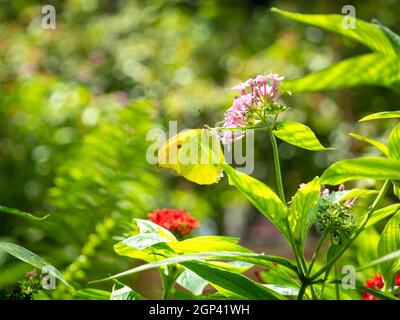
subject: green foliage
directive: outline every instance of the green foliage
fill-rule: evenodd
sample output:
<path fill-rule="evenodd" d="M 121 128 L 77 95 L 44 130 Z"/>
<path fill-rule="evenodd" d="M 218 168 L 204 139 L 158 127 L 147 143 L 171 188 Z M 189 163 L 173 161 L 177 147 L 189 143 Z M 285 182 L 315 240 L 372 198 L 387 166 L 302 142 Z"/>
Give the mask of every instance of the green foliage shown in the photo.
<path fill-rule="evenodd" d="M 224 169 L 229 179 L 229 184 L 234 186 L 264 215 L 286 236 L 288 236 L 287 231 L 287 225 L 284 223 L 287 216 L 287 210 L 286 206 L 272 190 L 266 185 L 256 179 L 249 176 L 234 169 L 228 165 L 224 165 Z"/>
<path fill-rule="evenodd" d="M 313 225 L 316 219 L 317 215 L 317 207 L 318 201 L 320 197 L 320 191 L 321 187 L 319 183 L 319 179 L 318 177 L 305 185 L 301 186 L 293 198 L 288 213 L 288 219 L 292 234 L 294 238 L 302 248 L 304 246 L 304 242 L 312 225 Z"/>
<path fill-rule="evenodd" d="M 29 213 L 18 210 L 19 209 L 4 207 L 5 206 L 0 206 L 0 212 L 11 214 L 27 219 L 32 220 L 43 220 L 47 218 L 49 216 L 47 215 L 43 217 L 37 217 Z"/>
<path fill-rule="evenodd" d="M 63 283 L 68 286 L 70 286 L 61 273 L 52 265 L 47 263 L 43 258 L 24 248 L 18 245 L 12 243 L 4 242 L 0 242 L 0 248 L 11 255 L 27 263 L 40 270 L 46 268 L 48 274 L 49 274 L 60 280 Z"/>
<path fill-rule="evenodd" d="M 274 133 L 275 136 L 284 141 L 301 148 L 314 151 L 328 150 L 329 148 L 323 147 L 316 137 L 312 130 L 308 127 L 300 123 L 292 121 L 278 121 L 275 126 Z"/>
<path fill-rule="evenodd" d="M 333 185 L 342 183 L 353 180 L 369 178 L 379 180 L 387 180 L 385 179 L 395 180 L 400 179 L 400 161 L 396 160 L 378 157 L 364 157 L 360 158 L 340 161 L 333 164 L 325 171 L 321 177 L 321 183 L 329 184 Z"/>
<path fill-rule="evenodd" d="M 398 212 L 392 217 L 386 225 L 382 233 L 379 241 L 378 250 L 380 256 L 385 256 L 394 252 L 400 250 L 400 213 Z M 381 264 L 381 267 L 384 278 L 385 279 L 386 287 L 391 288 L 393 287 L 396 272 L 400 270 L 400 257 L 395 258 L 397 259 L 392 259 Z"/>

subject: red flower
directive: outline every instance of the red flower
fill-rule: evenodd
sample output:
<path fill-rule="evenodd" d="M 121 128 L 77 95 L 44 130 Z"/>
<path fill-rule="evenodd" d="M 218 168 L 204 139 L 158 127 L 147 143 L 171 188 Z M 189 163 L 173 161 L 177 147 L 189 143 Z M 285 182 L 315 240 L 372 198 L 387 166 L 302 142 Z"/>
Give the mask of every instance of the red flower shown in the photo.
<path fill-rule="evenodd" d="M 364 292 L 362 295 L 362 299 L 365 300 L 377 300 L 377 298 L 373 295 L 367 292 Z"/>
<path fill-rule="evenodd" d="M 366 286 L 371 289 L 378 290 L 382 289 L 384 286 L 382 275 L 379 275 L 375 274 L 374 277 L 366 280 Z M 377 300 L 377 299 L 374 295 L 367 292 L 364 292 L 362 296 L 363 300 Z"/>
<path fill-rule="evenodd" d="M 395 283 L 396 286 L 400 286 L 400 274 L 399 272 L 396 276 Z"/>
<path fill-rule="evenodd" d="M 375 274 L 373 278 L 367 279 L 366 282 L 367 287 L 373 289 L 378 290 L 382 288 L 383 288 L 384 284 L 383 282 L 382 275 L 379 275 Z"/>
<path fill-rule="evenodd" d="M 197 227 L 201 224 L 193 217 L 189 213 L 182 209 L 181 210 L 171 209 L 167 209 L 156 209 L 152 212 L 147 215 L 150 220 L 155 223 L 159 225 L 172 232 L 174 232 L 180 235 L 185 235 L 190 233 L 193 228 Z"/>

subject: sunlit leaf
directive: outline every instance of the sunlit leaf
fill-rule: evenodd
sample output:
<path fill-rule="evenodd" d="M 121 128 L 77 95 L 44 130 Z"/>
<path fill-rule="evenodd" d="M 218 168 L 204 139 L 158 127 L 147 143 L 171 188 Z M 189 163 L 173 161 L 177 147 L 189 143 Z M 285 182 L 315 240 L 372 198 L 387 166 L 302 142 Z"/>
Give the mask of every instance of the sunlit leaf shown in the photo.
<path fill-rule="evenodd" d="M 282 85 L 284 89 L 293 92 L 315 92 L 368 85 L 373 85 L 387 87 L 391 88 L 395 90 L 400 90 L 400 60 L 398 56 L 388 56 L 377 53 L 372 53 L 350 58 L 330 67 L 321 70 L 310 74 L 298 79 L 284 81 Z"/>
<path fill-rule="evenodd" d="M 270 289 L 265 287 L 242 275 L 214 265 L 203 262 L 193 261 L 188 262 L 183 262 L 182 264 L 209 282 L 232 292 L 240 295 L 248 299 L 254 299 L 261 300 L 265 299 L 278 300 L 283 300 L 284 297 Z"/>
<path fill-rule="evenodd" d="M 288 213 L 288 217 L 293 236 L 300 244 L 302 246 L 311 226 L 315 222 L 316 212 L 316 206 L 318 202 L 320 195 L 320 191 L 321 187 L 319 183 L 319 178 L 317 177 L 307 184 L 303 185 L 296 193 L 291 203 Z"/>
<path fill-rule="evenodd" d="M 282 295 L 287 296 L 297 296 L 299 291 L 298 289 L 278 284 L 262 284 L 266 287 Z"/>
<path fill-rule="evenodd" d="M 228 165 L 224 165 L 223 167 L 229 179 L 229 184 L 234 186 L 263 214 L 284 234 L 287 235 L 287 228 L 285 222 L 287 213 L 287 209 L 285 205 L 273 191 L 269 187 L 258 180 L 252 177 L 238 171 Z"/>
<path fill-rule="evenodd" d="M 208 282 L 209 281 L 205 280 L 189 269 L 185 269 L 180 275 L 177 280 L 177 283 L 192 293 L 192 294 L 197 296 L 202 294 L 203 290 L 207 286 Z"/>
<path fill-rule="evenodd" d="M 366 227 L 370 227 L 388 217 L 396 213 L 400 210 L 400 204 L 394 204 L 375 211 L 374 211 L 372 215 L 368 221 L 366 225 Z"/>
<path fill-rule="evenodd" d="M 399 122 L 391 132 L 388 142 L 389 154 L 390 157 L 395 159 L 400 160 L 400 124 Z"/>
<path fill-rule="evenodd" d="M 388 147 L 384 144 L 376 140 L 359 135 L 354 133 L 350 133 L 349 135 L 356 139 L 370 144 L 374 146 L 385 155 L 387 156 L 389 152 L 388 149 Z"/>
<path fill-rule="evenodd" d="M 155 233 L 162 237 L 167 239 L 171 241 L 177 241 L 176 237 L 168 230 L 157 224 L 149 220 L 139 219 L 135 219 L 136 222 L 138 226 L 139 230 L 141 234 L 150 233 Z"/>
<path fill-rule="evenodd" d="M 151 269 L 174 264 L 181 264 L 181 262 L 207 260 L 231 260 L 242 261 L 265 267 L 270 268 L 272 263 L 280 264 L 291 270 L 296 271 L 297 269 L 295 265 L 290 261 L 284 258 L 261 254 L 241 252 L 230 252 L 219 251 L 215 252 L 205 252 L 181 255 L 168 258 L 156 261 L 139 266 L 104 279 L 93 281 L 91 283 L 101 282 L 127 276 L 136 273 Z"/>
<path fill-rule="evenodd" d="M 82 299 L 87 300 L 109 300 L 110 298 L 111 293 L 110 292 L 98 289 L 86 288 L 82 289 L 81 289 L 76 292 L 76 296 Z"/>
<path fill-rule="evenodd" d="M 375 113 L 362 118 L 362 119 L 359 120 L 359 122 L 370 121 L 370 120 L 387 119 L 396 118 L 400 118 L 400 111 L 382 111 L 384 112 Z"/>
<path fill-rule="evenodd" d="M 373 24 L 379 28 L 387 37 L 391 43 L 393 48 L 394 48 L 398 55 L 400 55 L 400 36 L 395 33 L 387 27 L 380 23 L 377 19 L 373 19 Z"/>
<path fill-rule="evenodd" d="M 370 262 L 364 266 L 357 268 L 357 271 L 361 271 L 370 268 L 375 267 L 379 265 L 387 262 L 391 262 L 392 260 L 400 258 L 400 250 L 397 250 L 375 260 Z"/>
<path fill-rule="evenodd" d="M 385 227 L 381 235 L 380 240 L 378 246 L 378 252 L 380 256 L 385 256 L 400 250 L 400 212 L 397 212 L 388 222 Z M 394 283 L 394 279 L 396 274 L 400 267 L 400 257 L 383 263 L 381 263 L 381 268 L 385 282 L 391 287 Z"/>
<path fill-rule="evenodd" d="M 376 157 L 366 157 L 340 161 L 333 164 L 327 169 L 326 169 L 321 178 L 321 183 L 334 185 L 346 182 L 347 181 L 362 179 L 388 180 L 396 180 L 400 179 L 400 161 L 398 160 Z"/>
<path fill-rule="evenodd" d="M 397 50 L 393 46 L 390 40 L 382 30 L 374 24 L 369 23 L 359 19 L 355 19 L 356 27 L 354 28 L 343 28 L 343 22 L 344 16 L 336 14 L 320 15 L 322 14 L 308 14 L 294 13 L 272 8 L 271 10 L 289 18 L 300 22 L 344 35 L 353 39 L 368 47 L 374 51 L 384 53 L 382 54 L 395 55 Z"/>
<path fill-rule="evenodd" d="M 45 269 L 47 273 L 53 276 L 58 279 L 67 286 L 71 287 L 67 282 L 61 273 L 52 265 L 47 263 L 43 258 L 28 250 L 18 245 L 12 243 L 4 242 L 0 242 L 0 248 L 11 255 L 41 270 Z"/>
<path fill-rule="evenodd" d="M 298 122 L 290 121 L 280 121 L 276 123 L 275 128 L 273 132 L 275 136 L 284 141 L 295 146 L 305 149 L 315 151 L 328 150 L 332 148 L 325 148 L 319 141 L 312 130 L 308 127 Z"/>
<path fill-rule="evenodd" d="M 222 175 L 222 170 L 219 165 L 224 163 L 224 157 L 218 137 L 209 130 L 197 129 L 183 131 L 167 141 L 161 148 L 158 153 L 157 166 L 161 168 L 172 169 L 187 179 L 196 183 L 206 185 L 215 183 L 219 181 Z"/>
<path fill-rule="evenodd" d="M 144 300 L 144 297 L 127 286 L 114 286 L 113 290 L 110 296 L 109 300 Z"/>

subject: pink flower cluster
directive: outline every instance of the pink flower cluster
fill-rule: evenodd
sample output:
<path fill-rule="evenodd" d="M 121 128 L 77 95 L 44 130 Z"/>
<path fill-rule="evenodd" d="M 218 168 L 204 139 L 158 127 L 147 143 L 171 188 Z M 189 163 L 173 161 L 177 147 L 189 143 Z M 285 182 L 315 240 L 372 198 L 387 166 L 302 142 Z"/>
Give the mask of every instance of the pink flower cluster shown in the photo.
<path fill-rule="evenodd" d="M 275 102 L 280 96 L 279 86 L 284 77 L 271 73 L 267 75 L 259 75 L 254 79 L 250 79 L 232 88 L 232 89 L 240 92 L 241 96 L 235 98 L 231 107 L 227 111 L 225 115 L 225 119 L 223 124 L 223 128 L 244 128 L 248 123 L 247 119 L 249 112 L 268 103 Z M 224 130 L 221 141 L 224 145 L 240 139 L 244 137 L 244 132 L 239 130 Z"/>

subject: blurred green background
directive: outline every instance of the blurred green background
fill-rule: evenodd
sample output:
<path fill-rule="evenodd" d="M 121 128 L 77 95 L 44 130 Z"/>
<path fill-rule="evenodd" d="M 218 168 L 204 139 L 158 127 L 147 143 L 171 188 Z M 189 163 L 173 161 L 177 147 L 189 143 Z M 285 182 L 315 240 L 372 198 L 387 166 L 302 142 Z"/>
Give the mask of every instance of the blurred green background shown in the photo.
<path fill-rule="evenodd" d="M 51 217 L 43 222 L 30 222 L 9 216 L 1 216 L 0 238 L 20 244 L 42 256 L 65 273 L 67 278 L 79 288 L 88 282 L 126 269 L 135 263 L 113 253 L 112 246 L 119 238 L 133 231 L 132 218 L 144 216 L 155 208 L 184 208 L 203 223 L 197 234 L 223 234 L 241 237 L 244 244 L 258 250 L 287 256 L 288 249 L 273 227 L 235 190 L 227 187 L 226 180 L 211 186 L 197 186 L 172 173 L 159 170 L 146 162 L 147 134 L 153 128 L 167 129 L 169 120 L 177 120 L 179 129 L 200 127 L 221 121 L 233 98 L 232 86 L 258 74 L 272 71 L 293 79 L 328 66 L 345 58 L 366 52 L 365 48 L 351 40 L 292 21 L 269 11 L 271 7 L 306 13 L 340 13 L 345 4 L 355 5 L 357 17 L 369 21 L 374 17 L 396 32 L 400 32 L 398 17 L 400 2 L 395 0 L 339 1 L 223 1 L 200 0 L 174 1 L 72 0 L 66 1 L 0 0 L 0 204 L 38 214 L 50 213 Z M 313 94 L 297 94 L 283 99 L 291 109 L 286 116 L 306 124 L 315 130 L 323 144 L 335 147 L 334 151 L 315 153 L 295 148 L 285 143 L 279 144 L 288 199 L 300 184 L 318 175 L 333 161 L 359 154 L 374 154 L 375 150 L 349 138 L 348 131 L 378 137 L 386 136 L 391 123 L 356 125 L 356 120 L 369 113 L 396 109 L 399 95 L 387 88 L 366 87 Z M 254 176 L 274 187 L 271 148 L 262 134 L 256 134 L 255 165 Z M 0 287 L 14 286 L 31 268 L 0 253 Z M 157 276 L 150 274 L 133 280 L 138 291 L 151 297 L 157 297 L 160 290 Z M 41 28 L 42 5 L 54 4 L 57 14 L 55 31 Z M 61 289 L 51 294 L 57 298 L 71 298 L 70 292 Z"/>

